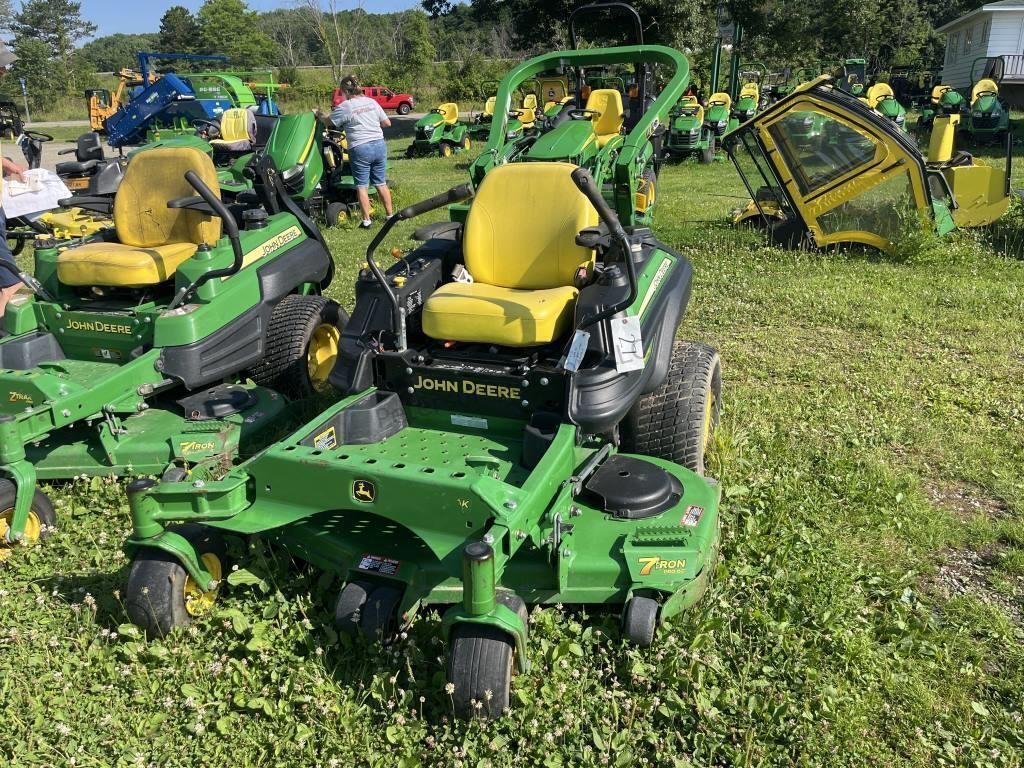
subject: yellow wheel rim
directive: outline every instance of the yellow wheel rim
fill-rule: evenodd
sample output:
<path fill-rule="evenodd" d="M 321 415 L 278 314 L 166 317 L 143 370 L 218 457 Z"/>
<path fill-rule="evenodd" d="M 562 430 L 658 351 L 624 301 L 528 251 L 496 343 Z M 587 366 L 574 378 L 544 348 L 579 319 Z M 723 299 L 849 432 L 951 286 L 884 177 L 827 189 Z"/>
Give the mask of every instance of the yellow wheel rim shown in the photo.
<path fill-rule="evenodd" d="M 713 416 L 715 398 L 713 391 L 709 391 L 706 405 L 704 422 L 703 451 L 706 453 L 711 440 L 711 436 Z"/>
<path fill-rule="evenodd" d="M 339 225 L 343 224 L 347 221 L 349 217 L 347 208 L 342 207 L 338 212 L 335 219 L 334 223 Z"/>
<path fill-rule="evenodd" d="M 310 342 L 307 354 L 308 371 L 310 379 L 315 386 L 325 382 L 333 369 L 338 354 L 340 333 L 336 327 L 327 323 L 323 323 L 317 327 Z"/>
<path fill-rule="evenodd" d="M 442 155 L 446 157 L 451 156 L 452 152 L 451 146 L 446 145 L 442 145 Z"/>
<path fill-rule="evenodd" d="M 14 508 L 9 508 L 0 514 L 0 562 L 7 560 L 12 552 L 11 545 L 7 543 L 7 535 L 10 530 L 14 514 Z M 35 511 L 30 511 L 25 527 L 23 538 L 20 543 L 25 546 L 31 546 L 39 542 L 42 535 L 42 523 Z"/>
<path fill-rule="evenodd" d="M 206 569 L 219 584 L 211 590 L 204 591 L 190 575 L 186 576 L 183 593 L 186 610 L 189 615 L 195 617 L 203 615 L 211 610 L 216 600 L 222 575 L 222 565 L 218 556 L 212 553 L 204 553 L 200 558 Z"/>
<path fill-rule="evenodd" d="M 468 136 L 465 141 L 465 149 L 468 149 L 467 150 L 471 148 L 471 140 Z"/>

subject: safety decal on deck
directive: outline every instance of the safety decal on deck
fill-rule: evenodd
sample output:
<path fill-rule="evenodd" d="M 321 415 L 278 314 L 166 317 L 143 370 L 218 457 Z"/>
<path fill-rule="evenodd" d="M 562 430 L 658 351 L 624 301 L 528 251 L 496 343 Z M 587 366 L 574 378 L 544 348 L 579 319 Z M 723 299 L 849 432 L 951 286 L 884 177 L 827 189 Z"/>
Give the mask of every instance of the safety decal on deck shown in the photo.
<path fill-rule="evenodd" d="M 366 480 L 357 480 L 352 482 L 352 497 L 357 501 L 368 503 L 372 503 L 375 499 L 376 491 L 373 483 Z"/>
<path fill-rule="evenodd" d="M 691 505 L 688 508 L 685 514 L 680 520 L 680 525 L 688 527 L 696 527 L 700 520 L 704 512 L 703 506 Z"/>
<path fill-rule="evenodd" d="M 385 576 L 394 576 L 398 573 L 401 563 L 401 561 L 374 555 L 364 554 L 361 558 L 357 566 L 357 570 L 376 573 Z"/>
<path fill-rule="evenodd" d="M 332 426 L 322 432 L 314 436 L 314 447 L 319 450 L 329 450 L 334 448 L 338 445 L 335 426 Z"/>

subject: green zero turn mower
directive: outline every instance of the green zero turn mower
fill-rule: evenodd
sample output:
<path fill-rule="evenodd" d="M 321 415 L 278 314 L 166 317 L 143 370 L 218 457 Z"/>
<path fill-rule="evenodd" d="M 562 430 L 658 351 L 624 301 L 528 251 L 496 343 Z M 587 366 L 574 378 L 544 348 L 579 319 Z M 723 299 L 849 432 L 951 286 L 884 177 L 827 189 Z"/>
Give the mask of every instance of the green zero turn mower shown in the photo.
<path fill-rule="evenodd" d="M 448 102 L 440 105 L 423 116 L 415 123 L 413 143 L 406 149 L 406 156 L 410 158 L 419 156 L 438 155 L 446 157 L 470 147 L 471 141 L 467 125 L 459 121 L 459 108 L 456 102 Z"/>
<path fill-rule="evenodd" d="M 307 395 L 325 381 L 334 360 L 345 315 L 336 304 L 318 295 L 333 275 L 333 261 L 317 229 L 286 193 L 283 180 L 269 160 L 263 160 L 253 192 L 259 202 L 229 210 L 219 197 L 217 173 L 207 154 L 188 147 L 167 147 L 140 153 L 131 160 L 114 198 L 72 198 L 69 204 L 102 209 L 113 216 L 115 229 L 64 244 L 42 238 L 35 242 L 35 274 L 18 273 L 30 292 L 16 295 L 5 314 L 7 335 L 0 338 L 0 377 L 5 395 L 0 412 L 0 558 L 10 554 L 11 544 L 35 542 L 55 523 L 53 508 L 36 481 L 65 479 L 81 475 L 186 474 L 206 464 L 227 464 L 269 437 L 269 428 L 279 423 L 288 397 Z"/>
<path fill-rule="evenodd" d="M 613 206 L 623 224 L 649 224 L 655 212 L 657 174 L 670 110 L 678 102 L 689 83 L 689 67 L 686 58 L 676 50 L 659 45 L 636 45 L 555 51 L 527 60 L 511 70 L 499 84 L 494 118 L 486 147 L 469 168 L 474 185 L 481 183 L 486 174 L 508 162 L 568 162 L 589 170 L 606 200 Z M 581 108 L 570 105 L 563 109 L 552 127 L 539 135 L 511 143 L 507 138 L 508 111 L 515 93 L 523 82 L 536 77 L 541 83 L 553 77 L 571 79 L 578 87 L 572 103 L 585 105 Z M 610 66 L 633 66 L 637 92 L 624 97 L 618 88 L 602 88 L 587 90 L 587 70 L 605 71 Z M 642 29 L 637 11 L 622 3 L 603 3 L 577 8 L 570 19 L 571 37 L 575 40 L 574 21 L 578 15 L 604 9 L 627 9 L 633 18 L 636 38 L 642 41 Z M 655 67 L 665 67 L 672 77 L 656 99 L 652 94 Z M 457 218 L 459 209 L 456 205 L 453 215 Z"/>
<path fill-rule="evenodd" d="M 721 364 L 713 348 L 675 339 L 691 292 L 691 264 L 643 227 L 623 227 L 588 172 L 570 163 L 502 164 L 483 178 L 457 235 L 429 240 L 384 271 L 374 254 L 395 223 L 470 196 L 468 184 L 403 210 L 371 242 L 331 382 L 342 398 L 310 422 L 247 461 L 207 479 L 201 486 L 175 478 L 134 481 L 128 488 L 135 530 L 125 545 L 132 562 L 126 593 L 128 613 L 150 635 L 165 634 L 211 606 L 224 570 L 222 533 L 267 534 L 303 560 L 342 577 L 334 618 L 339 632 L 389 638 L 426 605 L 445 605 L 441 629 L 448 642 L 448 675 L 457 712 L 497 717 L 509 704 L 511 675 L 527 665 L 527 604 L 585 603 L 621 608 L 623 637 L 648 646 L 659 624 L 693 605 L 708 587 L 719 547 L 719 485 L 703 477 L 704 455 L 720 408 Z"/>

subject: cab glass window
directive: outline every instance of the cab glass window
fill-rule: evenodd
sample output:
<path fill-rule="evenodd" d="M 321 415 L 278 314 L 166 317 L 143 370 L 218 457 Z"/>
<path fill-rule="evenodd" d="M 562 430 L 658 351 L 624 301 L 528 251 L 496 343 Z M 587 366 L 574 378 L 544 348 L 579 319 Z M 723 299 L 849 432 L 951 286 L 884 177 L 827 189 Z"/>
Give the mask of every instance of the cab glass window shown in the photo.
<path fill-rule="evenodd" d="M 823 112 L 803 110 L 789 113 L 767 127 L 769 133 L 800 190 L 805 196 L 813 193 L 854 170 L 871 162 L 875 154 L 876 147 L 873 141 L 850 126 Z"/>
<path fill-rule="evenodd" d="M 909 171 L 903 170 L 818 217 L 818 224 L 824 234 L 831 235 L 851 231 L 871 232 L 895 243 L 904 232 L 919 231 L 921 226 Z"/>

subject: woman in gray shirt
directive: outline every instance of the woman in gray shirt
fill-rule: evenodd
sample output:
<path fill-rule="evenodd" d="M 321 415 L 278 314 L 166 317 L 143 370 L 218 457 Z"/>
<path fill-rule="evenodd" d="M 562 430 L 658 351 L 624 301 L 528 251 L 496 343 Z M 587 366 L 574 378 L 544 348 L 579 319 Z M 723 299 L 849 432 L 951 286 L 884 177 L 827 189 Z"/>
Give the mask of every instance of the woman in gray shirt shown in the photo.
<path fill-rule="evenodd" d="M 392 125 L 389 119 L 377 102 L 363 95 L 362 89 L 352 75 L 342 78 L 338 87 L 346 94 L 347 99 L 332 110 L 329 119 L 334 126 L 345 131 L 348 147 L 350 164 L 363 217 L 360 228 L 371 227 L 371 210 L 367 187 L 372 182 L 389 218 L 393 215 L 391 193 L 386 183 L 387 151 L 382 128 Z"/>

